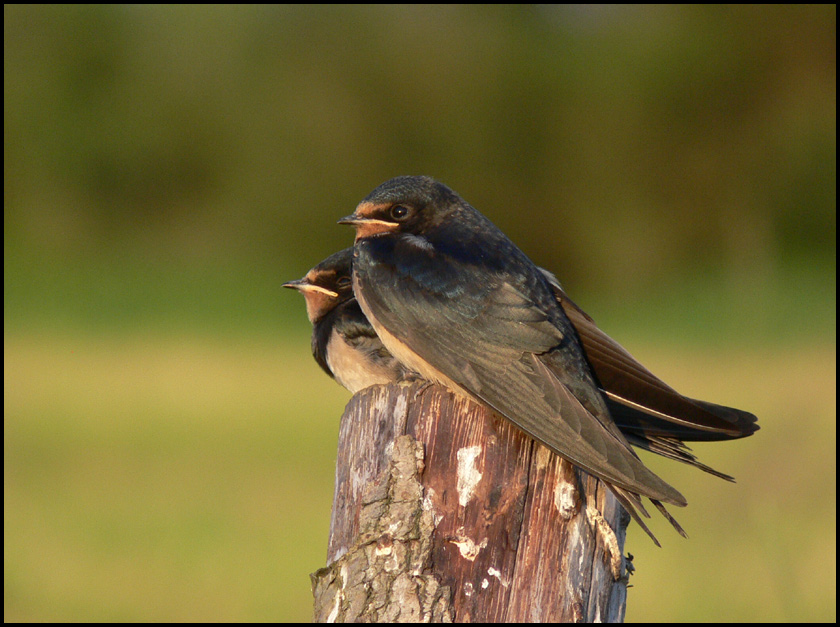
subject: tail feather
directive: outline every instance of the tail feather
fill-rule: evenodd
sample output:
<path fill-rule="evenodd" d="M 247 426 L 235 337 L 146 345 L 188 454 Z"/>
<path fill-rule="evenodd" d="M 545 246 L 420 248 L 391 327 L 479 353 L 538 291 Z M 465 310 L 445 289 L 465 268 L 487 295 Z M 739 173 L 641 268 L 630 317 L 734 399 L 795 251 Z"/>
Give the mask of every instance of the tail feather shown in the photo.
<path fill-rule="evenodd" d="M 625 433 L 625 437 L 632 445 L 670 459 L 685 463 L 727 481 L 735 482 L 734 477 L 716 470 L 698 460 L 689 447 L 676 438 L 670 438 L 633 433 Z"/>
<path fill-rule="evenodd" d="M 651 499 L 651 501 L 654 505 L 660 512 L 671 524 L 679 534 L 683 537 L 687 539 L 688 535 L 681 526 L 667 510 L 663 504 L 660 501 Z"/>
<path fill-rule="evenodd" d="M 632 518 L 652 540 L 656 546 L 661 547 L 661 544 L 642 519 L 642 516 L 650 519 L 650 515 L 644 507 L 640 495 L 633 493 L 611 484 L 607 484 L 609 488 Z M 658 500 L 650 499 L 653 504 L 656 508 L 675 529 L 683 537 L 688 538 L 687 534 L 675 518 L 670 514 L 662 503 Z"/>

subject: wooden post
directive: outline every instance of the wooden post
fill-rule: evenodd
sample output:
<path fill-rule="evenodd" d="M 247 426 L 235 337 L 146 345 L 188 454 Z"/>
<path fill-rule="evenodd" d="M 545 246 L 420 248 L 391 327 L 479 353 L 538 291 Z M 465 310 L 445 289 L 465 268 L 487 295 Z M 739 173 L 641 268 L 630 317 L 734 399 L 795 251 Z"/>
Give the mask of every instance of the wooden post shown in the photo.
<path fill-rule="evenodd" d="M 627 577 L 622 552 L 628 517 L 603 483 L 575 468 L 489 410 L 436 385 L 415 383 L 370 387 L 356 394 L 348 404 L 341 421 L 327 566 L 312 575 L 316 622 L 452 622 L 620 622 L 624 616 Z"/>

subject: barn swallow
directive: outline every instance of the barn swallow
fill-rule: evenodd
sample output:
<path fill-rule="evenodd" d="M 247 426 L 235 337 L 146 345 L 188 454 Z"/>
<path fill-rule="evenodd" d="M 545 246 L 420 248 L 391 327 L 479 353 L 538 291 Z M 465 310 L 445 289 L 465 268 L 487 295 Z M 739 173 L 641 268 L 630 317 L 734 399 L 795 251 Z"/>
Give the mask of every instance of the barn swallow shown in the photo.
<path fill-rule="evenodd" d="M 619 344 L 596 326 L 594 320 L 572 301 L 553 274 L 542 268 L 538 268 L 547 278 L 555 298 L 574 327 L 584 353 L 601 391 L 605 395 L 610 414 L 623 434 L 632 445 L 693 466 L 729 481 L 734 479 L 701 463 L 683 443 L 687 441 L 735 439 L 746 436 L 758 429 L 755 416 L 746 412 L 685 397 L 653 375 Z M 304 279 L 283 284 L 302 292 L 306 298 L 309 317 L 313 324 L 312 347 L 314 358 L 328 374 L 353 393 L 374 384 L 394 383 L 419 378 L 396 361 L 386 349 L 359 307 L 351 288 L 352 247 L 326 258 L 311 270 Z M 332 352 L 328 351 L 330 340 L 341 343 L 335 344 Z"/>
<path fill-rule="evenodd" d="M 294 289 L 302 293 L 306 302 L 307 315 L 313 326 L 311 345 L 314 359 L 326 372 L 344 387 L 353 393 L 375 384 L 384 384 L 409 378 L 409 372 L 385 348 L 361 310 L 353 294 L 351 278 L 352 249 L 346 249 L 329 257 L 311 269 L 302 279 L 288 282 L 282 286 Z"/>
<path fill-rule="evenodd" d="M 644 466 L 615 422 L 582 347 L 580 335 L 555 297 L 550 279 L 492 223 L 449 188 L 426 177 L 400 177 L 384 183 L 364 199 L 353 214 L 338 222 L 356 227 L 353 266 L 353 290 L 361 308 L 387 349 L 411 371 L 489 406 L 562 457 L 605 481 L 634 519 L 657 542 L 638 514 L 647 515 L 640 497 L 648 497 L 681 534 L 685 534 L 661 503 L 685 506 L 686 500 L 680 493 Z M 629 401 L 630 415 L 639 418 L 639 403 L 619 393 L 612 402 Z M 670 422 L 657 413 L 653 420 Z"/>

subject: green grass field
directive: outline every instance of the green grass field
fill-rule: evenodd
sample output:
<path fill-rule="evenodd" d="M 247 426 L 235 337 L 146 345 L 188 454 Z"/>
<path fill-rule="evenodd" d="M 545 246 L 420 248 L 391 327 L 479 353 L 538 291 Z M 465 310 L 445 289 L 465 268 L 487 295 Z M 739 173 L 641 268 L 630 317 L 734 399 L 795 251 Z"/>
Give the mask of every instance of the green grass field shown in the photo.
<path fill-rule="evenodd" d="M 312 607 L 308 574 L 325 564 L 337 427 L 348 393 L 322 374 L 309 355 L 306 334 L 223 340 L 214 336 L 124 332 L 105 337 L 64 332 L 7 331 L 5 339 L 4 460 L 4 616 L 7 621 L 307 621 Z M 836 362 L 833 344 L 731 350 L 634 345 L 634 353 L 676 387 L 689 394 L 748 409 L 759 415 L 762 431 L 743 442 L 695 447 L 703 460 L 739 479 L 734 486 L 673 462 L 644 458 L 688 497 L 690 507 L 675 513 L 691 537 L 683 541 L 661 520 L 652 523 L 664 546 L 658 550 L 632 524 L 626 550 L 634 554 L 637 571 L 628 597 L 628 621 L 739 620 L 749 621 L 833 620 L 835 610 Z"/>

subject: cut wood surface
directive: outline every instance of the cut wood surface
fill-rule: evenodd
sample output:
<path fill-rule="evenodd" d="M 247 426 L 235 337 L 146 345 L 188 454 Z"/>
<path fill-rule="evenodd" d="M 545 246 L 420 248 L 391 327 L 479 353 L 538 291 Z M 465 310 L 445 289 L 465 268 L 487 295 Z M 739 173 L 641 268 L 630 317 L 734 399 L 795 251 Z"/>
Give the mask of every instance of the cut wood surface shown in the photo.
<path fill-rule="evenodd" d="M 628 517 L 602 482 L 574 468 L 488 409 L 437 385 L 416 383 L 369 387 L 349 401 L 341 421 L 327 566 L 312 575 L 316 621 L 424 622 L 492 622 L 623 621 L 626 596 L 626 571 L 622 553 Z"/>

